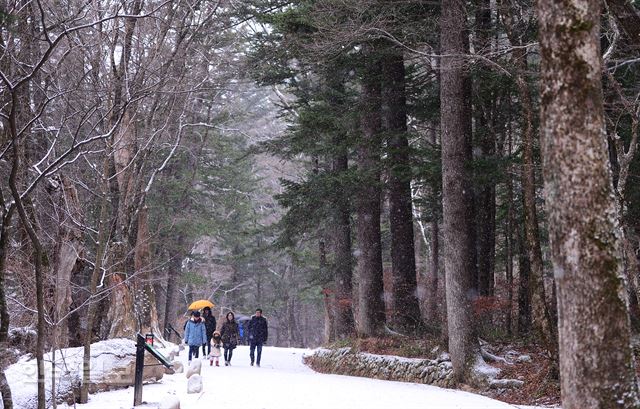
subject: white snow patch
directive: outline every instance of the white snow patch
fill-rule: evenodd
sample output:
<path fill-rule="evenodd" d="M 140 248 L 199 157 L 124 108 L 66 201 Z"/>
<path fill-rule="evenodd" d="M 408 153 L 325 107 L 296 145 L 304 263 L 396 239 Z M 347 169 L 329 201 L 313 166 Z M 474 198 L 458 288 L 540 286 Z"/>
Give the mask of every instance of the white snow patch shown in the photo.
<path fill-rule="evenodd" d="M 11 389 L 15 408 L 25 409 L 35 407 L 37 392 L 37 362 L 30 354 L 20 358 L 18 362 L 8 367 L 5 372 Z M 122 360 L 131 360 L 131 354 L 135 354 L 135 342 L 128 339 L 111 339 L 92 344 L 91 353 L 91 380 L 96 381 L 102 375 L 122 366 Z M 74 385 L 78 384 L 82 376 L 83 354 L 83 347 L 59 349 L 55 354 L 56 380 L 56 396 L 60 397 L 71 391 Z M 51 382 L 52 358 L 50 353 L 46 353 L 44 357 L 45 365 L 45 385 L 47 401 L 51 401 Z"/>
<path fill-rule="evenodd" d="M 482 384 L 488 384 L 497 377 L 500 372 L 500 369 L 487 364 L 482 357 L 478 354 L 476 357 L 476 361 L 471 371 L 471 375 L 477 383 Z"/>
<path fill-rule="evenodd" d="M 247 346 L 239 346 L 234 353 L 231 367 L 202 365 L 203 388 L 201 393 L 187 394 L 187 380 L 184 374 L 165 375 L 161 381 L 143 386 L 143 404 L 138 408 L 157 408 L 162 401 L 179 399 L 182 408 L 195 409 L 209 409 L 213 407 L 255 409 L 301 409 L 354 408 L 387 409 L 394 407 L 414 409 L 429 407 L 441 409 L 513 409 L 518 407 L 485 397 L 465 392 L 439 388 L 434 386 L 336 375 L 317 374 L 302 363 L 303 356 L 313 354 L 313 350 L 267 347 L 263 349 L 261 368 L 249 366 L 249 352 Z M 91 395 L 89 404 L 76 405 L 76 409 L 131 409 L 133 401 L 133 387 Z M 65 403 L 59 409 L 70 409 Z M 186 356 L 179 358 L 186 364 Z M 12 387 L 17 384 L 12 377 Z M 24 378 L 34 381 L 35 375 L 31 378 Z M 412 359 L 395 357 L 400 360 Z"/>

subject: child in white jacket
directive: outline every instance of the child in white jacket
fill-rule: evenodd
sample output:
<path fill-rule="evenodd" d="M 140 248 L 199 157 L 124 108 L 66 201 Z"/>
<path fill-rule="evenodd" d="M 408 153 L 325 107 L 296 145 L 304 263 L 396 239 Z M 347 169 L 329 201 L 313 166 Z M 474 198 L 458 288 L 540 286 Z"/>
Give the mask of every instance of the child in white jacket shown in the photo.
<path fill-rule="evenodd" d="M 210 366 L 212 366 L 215 359 L 215 365 L 219 367 L 219 358 L 221 355 L 221 345 L 222 347 L 221 335 L 219 331 L 214 331 L 211 341 L 211 348 L 209 357 L 210 359 Z"/>

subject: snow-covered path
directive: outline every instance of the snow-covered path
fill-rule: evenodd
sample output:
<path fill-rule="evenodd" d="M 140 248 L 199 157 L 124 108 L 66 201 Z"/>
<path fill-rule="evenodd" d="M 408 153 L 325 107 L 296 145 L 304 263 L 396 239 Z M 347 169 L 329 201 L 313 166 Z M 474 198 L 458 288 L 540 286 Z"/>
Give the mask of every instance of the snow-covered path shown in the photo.
<path fill-rule="evenodd" d="M 202 361 L 203 392 L 198 394 L 186 394 L 186 374 L 165 375 L 159 383 L 143 385 L 143 401 L 148 403 L 137 408 L 153 408 L 168 395 L 176 395 L 181 400 L 181 409 L 209 409 L 222 408 L 245 409 L 387 409 L 394 408 L 411 409 L 415 408 L 452 409 L 514 409 L 518 407 L 480 396 L 464 392 L 443 389 L 431 386 L 316 373 L 302 363 L 302 356 L 310 350 L 264 347 L 261 368 L 249 366 L 248 347 L 240 346 L 234 353 L 231 367 L 210 367 L 208 361 Z M 131 409 L 133 400 L 133 388 L 92 395 L 89 404 L 77 405 L 77 409 Z M 186 350 L 178 358 L 186 362 Z"/>

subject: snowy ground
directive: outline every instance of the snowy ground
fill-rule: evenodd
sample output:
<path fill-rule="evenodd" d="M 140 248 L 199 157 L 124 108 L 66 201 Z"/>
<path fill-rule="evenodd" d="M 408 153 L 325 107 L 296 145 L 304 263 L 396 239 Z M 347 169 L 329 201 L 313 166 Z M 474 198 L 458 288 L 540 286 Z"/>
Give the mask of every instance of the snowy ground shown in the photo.
<path fill-rule="evenodd" d="M 155 408 L 166 396 L 175 395 L 180 399 L 182 409 L 228 408 L 243 409 L 353 409 L 361 408 L 376 409 L 402 408 L 407 409 L 419 408 L 450 409 L 512 409 L 525 407 L 511 405 L 474 394 L 424 385 L 316 373 L 302 363 L 302 357 L 310 350 L 265 347 L 263 351 L 262 368 L 250 367 L 248 347 L 242 346 L 235 350 L 231 367 L 210 367 L 208 361 L 203 361 L 202 373 L 204 389 L 200 394 L 187 394 L 185 374 L 166 375 L 159 383 L 143 385 L 143 401 L 147 403 L 137 408 Z M 88 404 L 75 406 L 79 409 L 132 409 L 133 397 L 133 387 L 128 389 L 92 395 Z M 183 351 L 178 359 L 185 361 L 187 351 Z M 66 404 L 58 407 L 67 409 Z"/>

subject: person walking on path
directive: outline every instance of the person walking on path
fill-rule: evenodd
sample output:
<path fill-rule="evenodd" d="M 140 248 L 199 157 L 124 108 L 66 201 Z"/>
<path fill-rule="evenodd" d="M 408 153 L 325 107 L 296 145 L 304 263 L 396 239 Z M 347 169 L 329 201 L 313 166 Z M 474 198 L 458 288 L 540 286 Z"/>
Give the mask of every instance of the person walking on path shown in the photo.
<path fill-rule="evenodd" d="M 255 361 L 257 367 L 260 367 L 261 357 L 263 344 L 267 342 L 268 334 L 268 324 L 266 319 L 262 315 L 262 310 L 258 307 L 248 326 L 250 349 L 250 354 L 251 366 L 253 366 Z M 254 355 L 257 348 L 257 357 Z"/>
<path fill-rule="evenodd" d="M 211 341 L 213 334 L 216 329 L 216 320 L 211 311 L 211 307 L 204 307 L 202 315 L 206 330 L 206 335 L 207 341 L 205 345 L 203 345 L 203 357 L 206 358 L 211 352 Z"/>
<path fill-rule="evenodd" d="M 185 330 L 184 341 L 189 347 L 188 361 L 191 362 L 193 356 L 197 359 L 199 355 L 199 348 L 207 342 L 206 333 L 206 329 L 203 320 L 201 319 L 199 311 L 194 311 L 190 320 L 186 323 Z"/>
<path fill-rule="evenodd" d="M 234 312 L 228 312 L 226 316 L 226 320 L 223 325 L 221 329 L 221 337 L 223 345 L 225 362 L 225 366 L 230 366 L 231 358 L 232 360 L 233 350 L 237 347 L 239 339 L 239 331 L 238 324 L 235 320 Z"/>
<path fill-rule="evenodd" d="M 211 351 L 209 356 L 210 358 L 210 366 L 212 366 L 215 359 L 215 366 L 219 366 L 219 358 L 221 355 L 221 350 L 222 344 L 221 335 L 219 331 L 214 331 L 211 342 L 212 346 Z"/>

